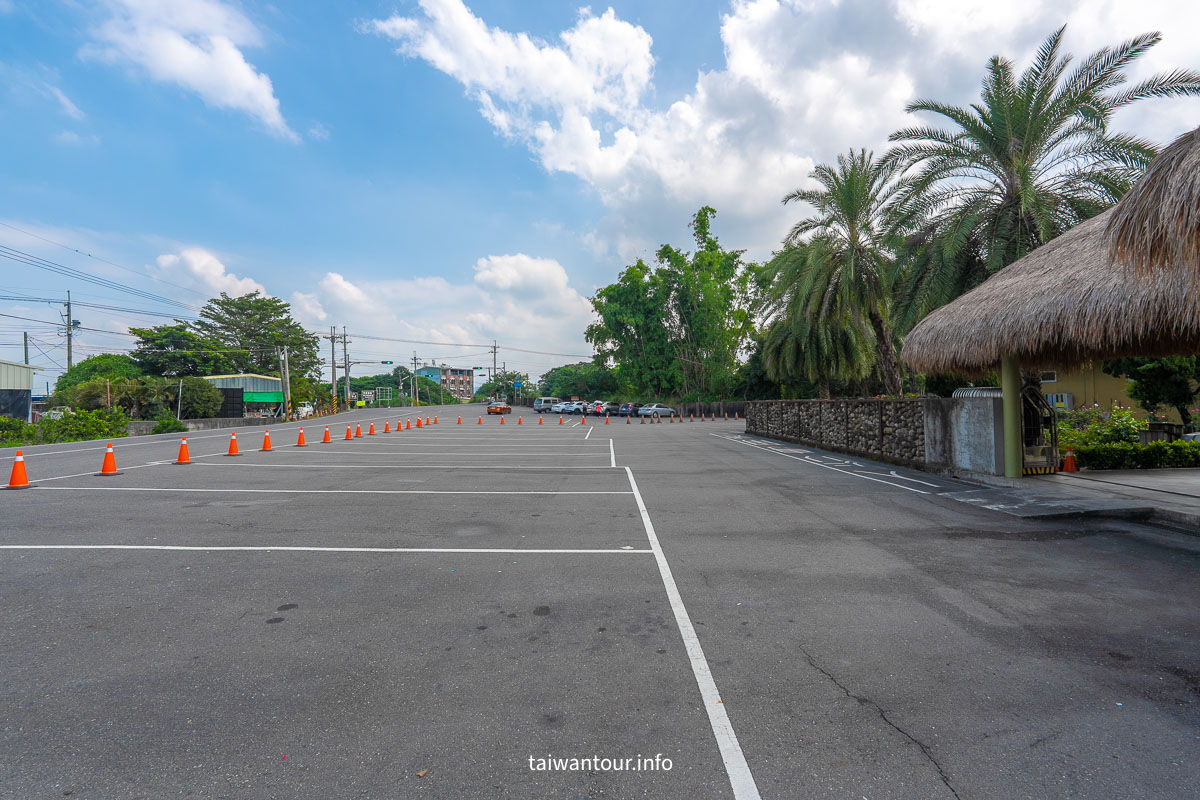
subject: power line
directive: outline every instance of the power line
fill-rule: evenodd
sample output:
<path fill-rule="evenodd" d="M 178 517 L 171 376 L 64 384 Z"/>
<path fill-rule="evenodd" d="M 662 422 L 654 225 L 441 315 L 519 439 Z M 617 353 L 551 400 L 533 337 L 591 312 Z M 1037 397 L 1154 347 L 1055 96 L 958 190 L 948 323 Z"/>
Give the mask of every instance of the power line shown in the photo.
<path fill-rule="evenodd" d="M 199 307 L 148 292 L 123 284 L 93 275 L 40 257 L 0 243 L 0 256 L 27 265 L 103 287 L 113 289 L 156 302 L 183 307 L 193 311 L 200 311 Z"/>
<path fill-rule="evenodd" d="M 147 310 L 121 307 L 76 300 L 72 300 L 72 305 L 110 311 L 176 319 L 180 319 L 184 321 L 197 321 L 196 318 L 181 317 L 180 315 Z M 60 299 L 23 296 L 0 295 L 0 300 L 11 300 L 52 303 L 59 304 L 64 302 Z"/>
<path fill-rule="evenodd" d="M 146 278 L 205 297 L 204 293 L 192 288 L 180 285 L 108 260 L 98 257 L 80 250 L 4 222 L 0 222 L 1 225 L 10 229 L 73 252 Z"/>

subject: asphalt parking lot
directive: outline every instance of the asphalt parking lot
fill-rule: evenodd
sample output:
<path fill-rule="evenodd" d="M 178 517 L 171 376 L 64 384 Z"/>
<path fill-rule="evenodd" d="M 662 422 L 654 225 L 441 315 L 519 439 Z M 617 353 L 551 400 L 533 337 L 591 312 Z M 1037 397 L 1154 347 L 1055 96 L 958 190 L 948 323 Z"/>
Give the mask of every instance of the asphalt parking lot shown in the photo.
<path fill-rule="evenodd" d="M 330 444 L 320 442 L 326 420 L 304 422 L 308 447 L 294 447 L 299 423 L 271 428 L 273 451 L 261 452 L 261 429 L 239 429 L 240 457 L 227 457 L 228 431 L 189 435 L 190 465 L 175 465 L 178 435 L 115 441 L 119 475 L 98 477 L 103 442 L 26 449 L 31 489 L 0 492 L 0 795 L 23 798 L 287 797 L 592 798 L 1181 798 L 1200 786 L 1200 637 L 1197 540 L 1119 523 L 1017 520 L 942 496 L 964 488 L 954 481 L 747 437 L 735 420 L 642 425 L 516 413 L 500 422 L 473 406 L 431 409 L 439 424 L 382 433 L 410 415 L 363 411 L 332 418 Z M 365 435 L 345 441 L 347 418 Z"/>

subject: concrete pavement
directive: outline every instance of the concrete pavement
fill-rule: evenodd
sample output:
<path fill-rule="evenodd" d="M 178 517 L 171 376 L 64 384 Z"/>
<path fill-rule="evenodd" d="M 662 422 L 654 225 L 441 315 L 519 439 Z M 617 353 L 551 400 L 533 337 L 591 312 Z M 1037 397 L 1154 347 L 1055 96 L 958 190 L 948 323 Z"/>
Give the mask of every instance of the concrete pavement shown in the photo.
<path fill-rule="evenodd" d="M 17 797 L 360 797 L 1169 798 L 1185 797 L 1200 780 L 1196 759 L 1200 548 L 1195 540 L 1117 520 L 1028 520 L 961 503 L 961 482 L 743 436 L 738 423 L 537 424 L 532 412 L 477 425 L 478 407 L 457 407 L 432 428 L 292 449 L 296 424 L 271 429 L 276 450 L 225 458 L 228 435 L 188 437 L 195 465 L 174 466 L 179 436 L 115 442 L 122 476 L 96 478 L 103 449 L 94 443 L 26 450 L 34 489 L 0 493 L 0 784 L 0 794 Z M 554 757 L 670 758 L 671 767 L 543 769 L 529 762 Z"/>

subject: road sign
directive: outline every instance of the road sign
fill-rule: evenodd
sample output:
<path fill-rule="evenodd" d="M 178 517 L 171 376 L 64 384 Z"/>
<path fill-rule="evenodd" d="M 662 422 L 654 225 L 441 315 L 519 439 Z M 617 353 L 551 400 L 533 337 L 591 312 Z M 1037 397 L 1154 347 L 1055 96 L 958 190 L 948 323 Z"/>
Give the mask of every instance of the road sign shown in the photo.
<path fill-rule="evenodd" d="M 523 383 L 520 381 L 516 381 L 512 383 L 514 387 L 518 388 L 522 387 Z"/>

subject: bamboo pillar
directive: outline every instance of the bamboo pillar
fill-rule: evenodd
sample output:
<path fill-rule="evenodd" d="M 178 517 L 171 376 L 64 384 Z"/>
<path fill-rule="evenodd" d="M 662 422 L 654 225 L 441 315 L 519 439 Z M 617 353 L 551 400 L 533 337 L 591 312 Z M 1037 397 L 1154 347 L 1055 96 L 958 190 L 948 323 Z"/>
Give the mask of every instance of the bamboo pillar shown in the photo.
<path fill-rule="evenodd" d="M 1023 438 L 1022 415 L 1021 379 L 1019 358 L 1014 355 L 1007 355 L 1002 358 L 1001 369 L 1001 378 L 1004 436 L 1004 460 L 1005 478 L 1021 478 L 1023 473 Z"/>

